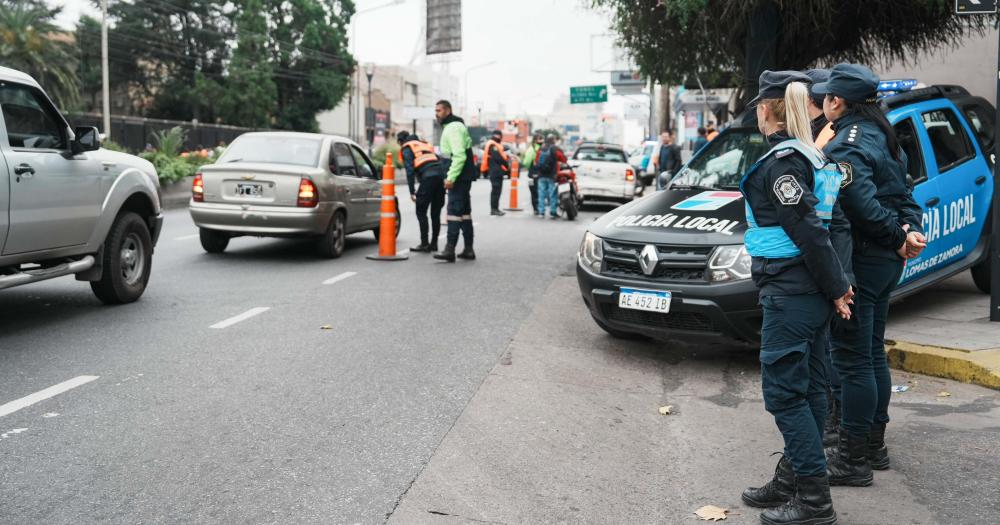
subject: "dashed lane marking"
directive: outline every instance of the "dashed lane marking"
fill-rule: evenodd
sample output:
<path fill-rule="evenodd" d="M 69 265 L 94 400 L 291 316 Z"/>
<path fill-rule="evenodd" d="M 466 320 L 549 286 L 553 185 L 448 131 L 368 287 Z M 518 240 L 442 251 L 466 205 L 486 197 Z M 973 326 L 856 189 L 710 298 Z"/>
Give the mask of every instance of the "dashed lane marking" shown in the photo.
<path fill-rule="evenodd" d="M 327 280 L 322 283 L 324 285 L 331 285 L 349 278 L 355 276 L 357 272 L 345 272 Z"/>
<path fill-rule="evenodd" d="M 95 380 L 100 376 L 93 376 L 85 375 L 73 378 L 40 391 L 10 402 L 0 406 L 0 417 L 8 415 L 77 387 Z"/>
<path fill-rule="evenodd" d="M 189 235 L 178 237 L 177 237 L 173 240 L 178 241 L 182 241 L 194 239 L 199 237 L 201 235 L 199 234 L 191 234 L 193 235 Z"/>
<path fill-rule="evenodd" d="M 218 329 L 223 329 L 261 314 L 269 310 L 269 307 L 255 307 L 243 313 L 220 322 L 213 325 L 209 328 Z"/>

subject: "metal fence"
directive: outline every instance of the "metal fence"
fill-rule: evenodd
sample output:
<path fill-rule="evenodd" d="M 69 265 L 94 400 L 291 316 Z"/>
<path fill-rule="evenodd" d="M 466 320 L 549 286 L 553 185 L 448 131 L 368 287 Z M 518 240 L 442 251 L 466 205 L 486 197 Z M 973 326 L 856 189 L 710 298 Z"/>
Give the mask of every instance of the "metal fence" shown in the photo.
<path fill-rule="evenodd" d="M 145 150 L 147 144 L 155 145 L 153 134 L 179 126 L 187 132 L 187 138 L 184 146 L 187 151 L 202 148 L 212 148 L 223 142 L 229 144 L 237 137 L 245 133 L 259 130 L 250 128 L 213 124 L 208 124 L 125 116 L 111 116 L 111 140 L 131 151 L 138 152 Z M 79 113 L 70 113 L 67 117 L 72 126 L 84 126 L 103 127 L 101 114 Z"/>

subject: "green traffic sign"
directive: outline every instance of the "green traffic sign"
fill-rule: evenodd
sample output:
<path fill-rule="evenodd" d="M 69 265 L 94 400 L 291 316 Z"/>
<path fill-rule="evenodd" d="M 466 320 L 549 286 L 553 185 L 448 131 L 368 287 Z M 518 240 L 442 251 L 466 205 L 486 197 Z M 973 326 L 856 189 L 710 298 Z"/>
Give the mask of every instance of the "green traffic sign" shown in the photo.
<path fill-rule="evenodd" d="M 593 86 L 579 86 L 570 88 L 570 104 L 598 103 L 608 102 L 608 90 L 606 85 L 595 85 Z"/>

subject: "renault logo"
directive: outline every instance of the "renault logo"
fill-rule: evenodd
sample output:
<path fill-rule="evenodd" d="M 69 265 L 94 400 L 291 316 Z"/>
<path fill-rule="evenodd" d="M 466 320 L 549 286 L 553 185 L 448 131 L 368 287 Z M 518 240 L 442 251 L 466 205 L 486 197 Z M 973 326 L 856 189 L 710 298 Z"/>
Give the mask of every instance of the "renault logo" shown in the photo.
<path fill-rule="evenodd" d="M 654 245 L 646 245 L 642 250 L 639 257 L 639 263 L 642 270 L 645 275 L 650 276 L 653 274 L 659 261 L 658 251 Z"/>

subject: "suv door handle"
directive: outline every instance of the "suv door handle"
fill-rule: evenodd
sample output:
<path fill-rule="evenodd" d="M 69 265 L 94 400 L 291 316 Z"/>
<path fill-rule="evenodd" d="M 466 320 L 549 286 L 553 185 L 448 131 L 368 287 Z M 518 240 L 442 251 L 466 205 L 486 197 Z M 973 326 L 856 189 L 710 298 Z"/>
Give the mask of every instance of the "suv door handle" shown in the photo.
<path fill-rule="evenodd" d="M 925 204 L 927 208 L 930 208 L 935 206 L 940 202 L 940 198 L 938 197 L 934 197 L 928 200 L 927 200 Z"/>
<path fill-rule="evenodd" d="M 975 180 L 975 184 L 978 185 L 982 185 L 987 179 L 986 175 L 981 175 Z"/>
<path fill-rule="evenodd" d="M 24 163 L 19 165 L 14 168 L 14 174 L 17 176 L 32 177 L 35 173 L 34 168 L 28 164 Z"/>

